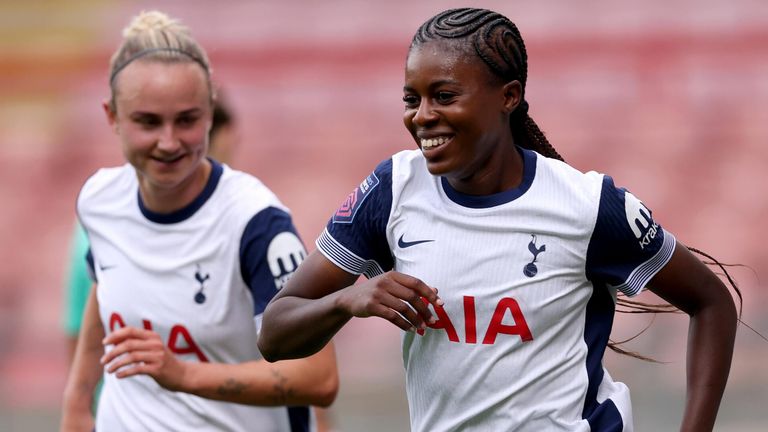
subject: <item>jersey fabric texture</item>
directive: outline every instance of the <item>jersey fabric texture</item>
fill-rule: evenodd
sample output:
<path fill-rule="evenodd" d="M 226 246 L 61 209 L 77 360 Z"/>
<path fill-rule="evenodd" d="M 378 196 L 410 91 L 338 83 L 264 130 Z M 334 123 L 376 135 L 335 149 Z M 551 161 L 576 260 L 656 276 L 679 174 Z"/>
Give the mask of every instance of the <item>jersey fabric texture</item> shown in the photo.
<path fill-rule="evenodd" d="M 422 332 L 404 332 L 402 344 L 412 431 L 632 431 L 632 414 L 628 388 L 613 380 L 601 364 L 613 321 L 617 290 L 633 297 L 669 261 L 676 239 L 652 220 L 650 211 L 632 194 L 614 186 L 612 178 L 593 172 L 584 174 L 561 162 L 519 148 L 524 160 L 524 177 L 518 188 L 487 196 L 469 196 L 454 190 L 444 178 L 430 175 L 420 150 L 401 152 L 383 162 L 349 195 L 315 243 L 325 256 L 345 271 L 370 277 L 392 269 L 413 276 L 438 289 L 445 306 L 432 309 L 439 321 Z"/>
<path fill-rule="evenodd" d="M 156 331 L 171 350 L 182 360 L 233 363 L 262 359 L 256 345 L 261 316 L 267 304 L 305 256 L 305 249 L 297 234 L 288 211 L 271 191 L 257 179 L 211 160 L 213 167 L 209 180 L 202 193 L 186 207 L 170 214 L 153 213 L 142 204 L 135 171 L 130 165 L 100 170 L 85 183 L 78 198 L 78 214 L 89 238 L 91 250 L 89 259 L 96 277 L 100 317 L 107 333 L 124 326 L 144 327 Z M 164 390 L 151 377 L 142 375 L 118 380 L 113 374 L 104 374 L 105 383 L 99 404 L 96 425 L 97 431 L 193 431 L 307 431 L 312 421 L 308 407 L 258 407 L 210 400 L 183 393 Z"/>

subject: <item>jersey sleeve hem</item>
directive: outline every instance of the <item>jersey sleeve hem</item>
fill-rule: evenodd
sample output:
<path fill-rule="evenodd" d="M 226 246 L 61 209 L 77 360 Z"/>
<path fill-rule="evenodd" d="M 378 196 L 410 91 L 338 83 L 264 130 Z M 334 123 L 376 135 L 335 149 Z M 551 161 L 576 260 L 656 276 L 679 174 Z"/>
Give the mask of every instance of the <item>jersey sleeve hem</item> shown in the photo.
<path fill-rule="evenodd" d="M 658 252 L 650 259 L 633 270 L 625 282 L 613 287 L 630 297 L 634 297 L 641 293 L 646 284 L 666 265 L 671 258 L 675 248 L 676 240 L 672 234 L 663 229 L 664 236 L 662 245 Z"/>
<path fill-rule="evenodd" d="M 316 241 L 316 245 L 319 251 L 327 258 L 337 266 L 348 273 L 356 275 L 364 274 L 368 278 L 385 273 L 380 265 L 374 261 L 364 259 L 350 251 L 333 238 L 326 228 Z"/>

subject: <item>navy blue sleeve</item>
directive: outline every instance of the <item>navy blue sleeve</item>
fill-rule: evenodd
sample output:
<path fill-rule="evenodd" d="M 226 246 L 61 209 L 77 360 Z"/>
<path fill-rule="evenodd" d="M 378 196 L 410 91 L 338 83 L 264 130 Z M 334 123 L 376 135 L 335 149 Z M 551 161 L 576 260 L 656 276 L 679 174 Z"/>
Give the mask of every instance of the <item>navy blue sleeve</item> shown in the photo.
<path fill-rule="evenodd" d="M 240 268 L 243 279 L 251 290 L 254 302 L 254 312 L 257 316 L 263 312 L 267 304 L 287 281 L 306 256 L 304 245 L 300 239 L 289 214 L 283 210 L 273 207 L 268 207 L 255 215 L 246 225 L 240 244 Z"/>
<path fill-rule="evenodd" d="M 95 266 L 95 261 L 92 252 L 92 250 L 89 246 L 84 259 L 86 260 L 88 275 L 92 282 L 98 282 L 96 275 Z"/>
<path fill-rule="evenodd" d="M 326 229 L 317 240 L 317 247 L 324 255 L 341 268 L 352 274 L 364 274 L 369 278 L 393 268 L 393 257 L 385 234 L 392 204 L 392 160 L 388 159 L 379 164 L 371 175 L 361 182 L 349 195 L 327 224 Z"/>
<path fill-rule="evenodd" d="M 648 282 L 671 258 L 675 245 L 675 238 L 654 221 L 651 211 L 638 199 L 625 189 L 615 187 L 612 177 L 604 176 L 596 225 L 589 244 L 587 254 L 586 275 L 592 281 L 605 283 L 620 290 L 629 296 L 637 295 Z"/>

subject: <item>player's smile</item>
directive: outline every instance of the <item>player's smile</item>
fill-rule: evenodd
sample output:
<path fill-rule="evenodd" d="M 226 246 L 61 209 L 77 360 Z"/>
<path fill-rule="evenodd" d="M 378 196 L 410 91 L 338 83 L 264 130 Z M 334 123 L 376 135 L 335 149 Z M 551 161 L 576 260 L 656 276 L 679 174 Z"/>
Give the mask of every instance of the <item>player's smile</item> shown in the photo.
<path fill-rule="evenodd" d="M 185 153 L 179 153 L 181 154 L 166 156 L 150 156 L 149 159 L 155 162 L 159 165 L 161 169 L 173 169 L 174 166 L 178 165 L 178 162 L 182 161 L 189 154 Z"/>
<path fill-rule="evenodd" d="M 184 175 L 189 158 L 187 152 L 182 154 L 171 156 L 163 156 L 159 157 L 153 156 L 148 157 L 144 172 L 146 176 L 151 176 L 154 183 L 159 184 L 174 184 L 179 182 L 179 177 Z"/>
<path fill-rule="evenodd" d="M 520 164 L 519 156 L 516 152 L 509 125 L 509 113 L 518 105 L 520 93 L 511 94 L 507 90 L 508 86 L 488 71 L 486 66 L 476 57 L 441 41 L 430 41 L 413 49 L 407 58 L 403 100 L 405 104 L 404 123 L 424 155 L 430 174 L 446 177 L 455 189 L 472 194 L 492 194 L 516 186 L 513 172 L 499 168 L 506 162 Z"/>
<path fill-rule="evenodd" d="M 179 198 L 180 203 L 189 201 L 203 189 L 210 167 L 205 159 L 208 143 L 207 138 L 211 120 L 210 94 L 204 70 L 194 62 L 180 63 L 146 62 L 139 60 L 127 66 L 117 77 L 116 112 L 107 110 L 111 123 L 120 136 L 125 157 L 137 170 L 144 199 L 170 205 L 167 195 Z"/>
<path fill-rule="evenodd" d="M 420 145 L 422 151 L 426 153 L 431 150 L 435 150 L 442 147 L 447 144 L 452 140 L 452 136 L 441 135 L 443 136 L 429 137 L 419 137 Z"/>

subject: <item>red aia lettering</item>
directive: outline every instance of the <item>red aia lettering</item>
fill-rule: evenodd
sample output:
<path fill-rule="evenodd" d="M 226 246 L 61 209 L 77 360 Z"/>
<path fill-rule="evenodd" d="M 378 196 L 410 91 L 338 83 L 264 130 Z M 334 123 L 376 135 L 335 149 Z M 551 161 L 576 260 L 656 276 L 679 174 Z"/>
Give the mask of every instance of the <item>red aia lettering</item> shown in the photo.
<path fill-rule="evenodd" d="M 208 362 L 207 358 L 194 341 L 186 328 L 180 325 L 174 325 L 171 329 L 168 345 L 171 351 L 177 354 L 196 354 L 201 362 Z M 186 343 L 186 347 L 180 346 L 178 344 L 179 337 L 183 338 Z"/>
<path fill-rule="evenodd" d="M 484 339 L 482 344 L 493 344 L 498 334 L 500 333 L 512 335 L 516 334 L 520 336 L 523 342 L 528 341 L 533 339 L 526 321 L 518 304 L 513 298 L 502 298 L 497 305 Z M 511 313 L 515 323 L 514 325 L 506 325 L 501 323 L 508 309 Z"/>
<path fill-rule="evenodd" d="M 114 332 L 115 331 L 117 326 L 119 325 L 119 328 L 123 328 L 126 326 L 123 319 L 122 318 L 118 313 L 113 312 L 110 317 L 109 324 L 110 332 Z"/>
<path fill-rule="evenodd" d="M 460 341 L 456 331 L 450 319 L 444 309 L 440 306 L 433 306 L 437 316 L 437 321 L 433 324 L 427 324 L 428 327 L 435 329 L 444 329 L 446 332 L 450 341 L 454 342 L 458 342 Z M 418 334 L 423 335 L 425 330 L 417 329 Z M 428 300 L 422 296 L 422 300 L 425 304 L 429 304 Z"/>
<path fill-rule="evenodd" d="M 178 355 L 189 354 L 195 354 L 201 362 L 208 362 L 208 359 L 196 343 L 186 328 L 183 325 L 177 324 L 171 328 L 169 336 L 168 345 L 169 350 Z M 118 328 L 126 327 L 125 322 L 119 313 L 112 313 L 110 317 L 109 324 L 110 331 L 113 332 Z M 142 325 L 144 329 L 152 331 L 153 327 L 152 322 L 146 319 L 142 319 Z M 179 338 L 183 339 L 184 345 L 180 345 Z"/>
<path fill-rule="evenodd" d="M 475 301 L 474 297 L 470 296 L 464 296 L 463 300 L 464 308 L 465 330 L 466 343 L 476 344 L 476 318 Z"/>
<path fill-rule="evenodd" d="M 517 301 L 512 298 L 502 298 L 498 303 L 483 339 L 483 344 L 494 344 L 499 334 L 518 335 L 524 343 L 533 339 L 531 332 Z M 463 304 L 465 331 L 465 342 L 471 344 L 477 344 L 477 325 L 475 301 L 475 296 L 463 296 Z M 432 305 L 437 316 L 437 321 L 428 327 L 435 329 L 444 329 L 450 342 L 460 342 L 456 329 L 443 307 Z M 514 320 L 514 324 L 504 324 L 503 321 L 508 310 Z M 418 329 L 417 333 L 423 336 L 424 330 Z M 428 304 L 426 299 L 422 298 L 423 303 Z"/>

